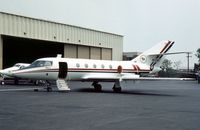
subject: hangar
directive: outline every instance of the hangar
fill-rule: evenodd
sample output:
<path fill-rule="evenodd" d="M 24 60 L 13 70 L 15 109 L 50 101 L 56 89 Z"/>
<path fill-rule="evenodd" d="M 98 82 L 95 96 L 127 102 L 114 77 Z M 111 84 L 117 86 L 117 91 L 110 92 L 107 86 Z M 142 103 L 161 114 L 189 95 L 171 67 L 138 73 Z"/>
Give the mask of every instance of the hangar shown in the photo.
<path fill-rule="evenodd" d="M 60 23 L 39 19 L 2 12 L 0 12 L 0 69 L 12 66 L 15 63 L 20 63 L 18 62 L 26 63 L 30 63 L 36 59 L 43 57 L 54 57 L 58 54 L 62 54 L 65 58 L 84 58 L 91 59 L 114 60 L 122 60 L 123 46 L 123 36 L 121 35 L 100 31 L 95 30 L 71 25 Z"/>

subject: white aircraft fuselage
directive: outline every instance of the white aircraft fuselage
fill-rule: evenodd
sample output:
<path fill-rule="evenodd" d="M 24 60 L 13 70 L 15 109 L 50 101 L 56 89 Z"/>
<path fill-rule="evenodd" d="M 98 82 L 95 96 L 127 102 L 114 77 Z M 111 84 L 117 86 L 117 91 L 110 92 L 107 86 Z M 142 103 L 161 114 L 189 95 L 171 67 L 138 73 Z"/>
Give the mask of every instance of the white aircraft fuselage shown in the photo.
<path fill-rule="evenodd" d="M 120 82 L 124 80 L 136 80 L 140 78 L 140 73 L 149 73 L 155 71 L 160 70 L 159 66 L 164 55 L 171 47 L 175 43 L 171 41 L 163 41 L 150 49 L 146 51 L 134 59 L 130 61 L 121 61 L 99 60 L 84 59 L 66 58 L 57 57 L 51 58 L 42 58 L 35 61 L 29 66 L 25 68 L 18 70 L 12 72 L 11 76 L 16 76 L 16 77 L 33 79 L 52 80 L 57 80 L 57 86 L 59 90 L 69 90 L 68 85 L 61 81 L 65 80 L 66 81 L 70 80 L 83 81 L 92 81 L 94 86 L 96 90 L 101 90 L 101 86 L 97 82 L 105 82 L 109 81 L 115 83 L 113 89 L 121 92 Z"/>
<path fill-rule="evenodd" d="M 0 73 L 3 78 L 12 78 L 11 73 L 13 71 L 21 69 L 26 67 L 30 65 L 31 64 L 23 63 L 17 63 L 13 66 L 8 68 L 6 68 L 2 70 L 0 70 Z"/>
<path fill-rule="evenodd" d="M 148 73 L 152 70 L 150 70 L 150 66 L 143 64 L 138 64 L 133 62 L 127 61 L 118 61 L 98 60 L 83 59 L 63 58 L 42 58 L 35 61 L 38 62 L 50 62 L 49 66 L 45 66 L 45 65 L 34 67 L 29 69 L 29 67 L 24 69 L 18 70 L 14 73 L 14 76 L 17 76 L 29 78 L 44 79 L 51 80 L 55 80 L 58 78 L 59 68 L 59 62 L 62 62 L 67 63 L 67 69 L 65 70 L 67 73 L 66 80 L 83 80 L 81 79 L 85 77 L 83 76 L 94 75 L 100 75 L 98 74 L 105 75 L 105 76 L 109 74 L 113 75 L 126 74 L 135 74 L 133 75 L 140 73 Z M 121 66 L 121 71 L 120 69 Z"/>

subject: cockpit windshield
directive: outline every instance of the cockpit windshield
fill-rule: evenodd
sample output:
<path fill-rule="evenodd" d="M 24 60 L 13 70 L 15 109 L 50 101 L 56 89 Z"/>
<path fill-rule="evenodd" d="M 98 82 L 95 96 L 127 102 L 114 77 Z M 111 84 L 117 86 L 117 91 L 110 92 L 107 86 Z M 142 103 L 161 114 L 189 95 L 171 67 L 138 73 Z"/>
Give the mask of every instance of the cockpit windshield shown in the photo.
<path fill-rule="evenodd" d="M 48 61 L 36 60 L 38 61 L 34 61 L 29 67 L 33 67 L 31 68 L 36 67 L 41 67 L 52 66 L 52 61 Z"/>
<path fill-rule="evenodd" d="M 20 65 L 19 64 L 15 64 L 14 67 L 20 67 Z"/>
<path fill-rule="evenodd" d="M 28 66 L 29 67 L 21 68 L 24 69 L 30 68 L 43 67 L 52 66 L 52 63 L 54 62 L 50 61 L 37 60 L 35 61 Z"/>

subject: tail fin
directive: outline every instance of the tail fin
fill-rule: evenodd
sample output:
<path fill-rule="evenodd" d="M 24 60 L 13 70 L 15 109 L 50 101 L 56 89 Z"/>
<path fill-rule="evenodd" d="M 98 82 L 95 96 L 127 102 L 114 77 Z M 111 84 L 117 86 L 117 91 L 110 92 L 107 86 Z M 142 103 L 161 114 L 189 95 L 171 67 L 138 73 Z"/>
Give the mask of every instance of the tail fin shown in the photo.
<path fill-rule="evenodd" d="M 148 50 L 144 52 L 132 60 L 133 62 L 138 63 L 142 63 L 150 66 L 150 69 L 153 70 L 155 65 L 159 66 L 161 63 L 161 59 L 166 52 L 173 46 L 174 42 L 172 41 L 163 41 L 159 43 L 154 46 Z"/>

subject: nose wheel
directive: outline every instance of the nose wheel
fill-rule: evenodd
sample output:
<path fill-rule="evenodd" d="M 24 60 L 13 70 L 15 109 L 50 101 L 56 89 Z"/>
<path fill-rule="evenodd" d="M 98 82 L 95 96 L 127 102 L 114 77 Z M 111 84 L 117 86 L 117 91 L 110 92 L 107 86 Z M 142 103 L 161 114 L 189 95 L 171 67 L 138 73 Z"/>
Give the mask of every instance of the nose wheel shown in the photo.
<path fill-rule="evenodd" d="M 51 84 L 46 80 L 44 85 L 47 91 L 48 92 L 52 92 L 53 90 L 51 86 L 50 88 Z"/>
<path fill-rule="evenodd" d="M 51 86 L 50 88 L 51 85 L 49 81 L 45 80 L 40 80 L 39 79 L 38 84 L 44 88 L 44 90 L 45 88 L 47 92 L 52 92 L 53 90 Z M 35 88 L 34 91 L 37 92 L 40 90 L 37 88 Z"/>

